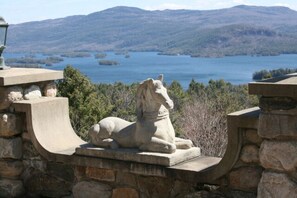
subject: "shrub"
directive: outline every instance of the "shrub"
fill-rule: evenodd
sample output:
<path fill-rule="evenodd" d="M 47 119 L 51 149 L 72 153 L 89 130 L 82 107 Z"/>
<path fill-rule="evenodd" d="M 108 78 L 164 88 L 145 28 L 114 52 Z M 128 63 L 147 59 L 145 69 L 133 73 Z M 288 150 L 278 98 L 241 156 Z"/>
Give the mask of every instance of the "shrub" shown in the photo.
<path fill-rule="evenodd" d="M 107 98 L 102 95 L 97 94 L 95 87 L 88 78 L 83 75 L 77 70 L 70 66 L 67 66 L 64 70 L 64 80 L 58 81 L 58 95 L 69 98 L 69 111 L 71 123 L 74 129 L 80 137 L 86 140 L 87 139 L 87 132 L 91 125 L 95 124 L 101 119 L 105 117 L 110 114 L 111 107 L 109 102 Z"/>

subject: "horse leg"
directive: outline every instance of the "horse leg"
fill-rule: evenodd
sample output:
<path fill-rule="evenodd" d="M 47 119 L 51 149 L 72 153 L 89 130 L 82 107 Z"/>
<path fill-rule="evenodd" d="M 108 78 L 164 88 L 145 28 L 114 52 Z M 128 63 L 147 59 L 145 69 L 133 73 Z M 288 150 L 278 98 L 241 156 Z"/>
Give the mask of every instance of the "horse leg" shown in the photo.
<path fill-rule="evenodd" d="M 159 152 L 164 153 L 174 153 L 176 149 L 176 146 L 173 144 L 158 138 L 154 137 L 152 137 L 151 141 L 148 143 L 142 144 L 139 148 L 140 150 L 145 151 Z"/>
<path fill-rule="evenodd" d="M 193 145 L 192 141 L 187 139 L 183 139 L 181 138 L 175 137 L 175 144 L 178 150 L 179 149 L 188 149 L 192 147 Z"/>
<path fill-rule="evenodd" d="M 89 130 L 88 134 L 90 138 L 90 141 L 93 145 L 106 148 L 112 147 L 110 148 L 118 148 L 118 144 L 114 140 L 110 138 L 110 136 L 112 132 L 114 127 L 114 123 L 112 122 L 108 122 L 104 121 L 106 122 L 99 122 L 99 124 L 94 124 Z"/>
<path fill-rule="evenodd" d="M 114 140 L 110 138 L 105 139 L 101 139 L 97 138 L 98 139 L 92 139 L 91 142 L 93 145 L 104 148 L 110 148 L 115 149 L 119 148 L 119 147 L 118 143 Z"/>

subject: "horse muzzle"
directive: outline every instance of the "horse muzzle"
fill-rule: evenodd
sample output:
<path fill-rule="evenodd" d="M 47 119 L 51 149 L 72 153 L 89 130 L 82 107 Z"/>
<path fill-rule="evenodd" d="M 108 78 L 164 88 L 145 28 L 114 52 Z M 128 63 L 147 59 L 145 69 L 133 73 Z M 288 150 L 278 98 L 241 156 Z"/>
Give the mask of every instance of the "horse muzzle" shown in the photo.
<path fill-rule="evenodd" d="M 168 109 L 173 109 L 174 108 L 174 104 L 172 100 L 168 100 L 167 102 L 166 100 L 166 105 L 164 106 Z"/>

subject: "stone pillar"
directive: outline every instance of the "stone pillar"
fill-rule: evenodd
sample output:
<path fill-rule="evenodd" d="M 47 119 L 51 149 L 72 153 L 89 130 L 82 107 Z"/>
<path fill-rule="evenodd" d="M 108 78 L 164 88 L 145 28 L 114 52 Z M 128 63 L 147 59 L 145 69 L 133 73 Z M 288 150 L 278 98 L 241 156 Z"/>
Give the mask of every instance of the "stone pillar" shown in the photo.
<path fill-rule="evenodd" d="M 20 176 L 23 170 L 22 155 L 22 140 L 20 134 L 21 134 L 20 127 L 20 119 L 19 115 L 14 114 L 4 109 L 3 113 L 0 113 L 0 173 L 0 197 L 16 197 L 21 195 L 24 193 L 24 189 L 23 184 L 20 178 Z"/>
<path fill-rule="evenodd" d="M 60 79 L 64 76 L 62 72 L 39 69 L 28 69 L 12 68 L 12 69 L 0 71 L 0 197 L 18 197 L 25 196 L 26 192 L 24 178 L 25 170 L 28 165 L 26 159 L 28 156 L 26 150 L 27 144 L 26 140 L 30 139 L 28 134 L 26 133 L 25 128 L 24 115 L 19 113 L 15 113 L 11 105 L 13 102 L 21 100 L 28 100 L 44 96 L 51 97 L 55 96 L 55 86 L 53 80 Z"/>
<path fill-rule="evenodd" d="M 272 197 L 297 197 L 297 182 L 296 184 L 297 175 L 296 171 L 297 165 L 297 89 L 297 77 L 289 76 L 287 78 L 276 80 L 273 82 L 265 82 L 253 83 L 249 85 L 250 93 L 260 95 L 260 104 L 261 112 L 259 118 L 258 134 L 263 140 L 260 147 L 259 156 L 260 164 L 264 169 L 258 188 L 257 196 L 261 198 Z"/>

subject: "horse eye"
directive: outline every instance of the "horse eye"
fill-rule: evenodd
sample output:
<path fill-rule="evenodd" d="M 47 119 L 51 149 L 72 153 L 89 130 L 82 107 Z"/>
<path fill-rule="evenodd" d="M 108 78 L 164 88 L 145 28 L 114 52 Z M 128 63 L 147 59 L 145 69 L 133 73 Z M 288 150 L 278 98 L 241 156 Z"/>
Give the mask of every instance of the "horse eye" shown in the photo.
<path fill-rule="evenodd" d="M 162 86 L 158 81 L 155 85 L 156 89 L 161 89 Z"/>

